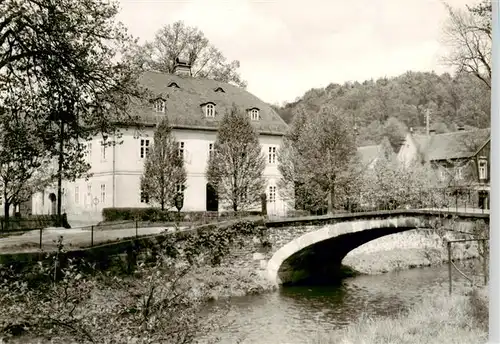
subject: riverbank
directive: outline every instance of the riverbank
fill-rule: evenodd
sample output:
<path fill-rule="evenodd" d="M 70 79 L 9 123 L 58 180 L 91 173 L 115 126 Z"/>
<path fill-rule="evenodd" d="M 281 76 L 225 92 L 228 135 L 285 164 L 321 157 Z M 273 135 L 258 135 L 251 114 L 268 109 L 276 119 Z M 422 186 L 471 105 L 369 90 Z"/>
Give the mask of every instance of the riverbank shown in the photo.
<path fill-rule="evenodd" d="M 208 300 L 217 300 L 223 298 L 240 297 L 250 295 L 254 295 L 277 290 L 277 286 L 272 283 L 262 274 L 254 270 L 231 267 L 217 267 L 205 266 L 201 268 L 197 268 L 190 273 L 188 277 L 191 284 L 205 289 Z"/>
<path fill-rule="evenodd" d="M 379 274 L 393 271 L 404 270 L 413 268 L 433 266 L 439 265 L 448 261 L 448 254 L 446 246 L 443 239 L 435 231 L 420 229 L 422 230 L 404 232 L 385 236 L 367 243 L 350 252 L 343 260 L 343 264 L 362 274 Z M 457 243 L 453 245 L 452 256 L 453 260 L 464 260 L 478 257 L 478 251 L 474 243 Z M 459 237 L 456 234 L 448 233 L 444 238 L 449 239 L 455 239 Z"/>
<path fill-rule="evenodd" d="M 373 343 L 384 344 L 439 344 L 443 343 L 452 344 L 481 344 L 487 341 L 488 306 L 487 289 L 483 288 L 477 291 L 466 293 L 463 289 L 461 293 L 450 296 L 444 292 L 439 295 L 427 298 L 419 304 L 397 317 L 375 318 L 362 318 L 339 333 L 330 335 L 318 335 L 317 339 L 311 342 L 315 344 L 369 344 Z"/>
<path fill-rule="evenodd" d="M 438 266 L 448 261 L 448 253 L 443 239 L 455 239 L 459 237 L 455 234 L 450 232 L 443 237 L 439 236 L 435 231 L 422 229 L 417 231 L 409 231 L 386 236 L 372 241 L 352 251 L 344 258 L 342 270 L 340 274 L 342 278 L 353 277 L 358 274 L 381 274 L 394 271 L 433 266 Z M 267 279 L 262 271 L 225 265 L 217 267 L 207 266 L 193 270 L 189 277 L 194 285 L 204 286 L 208 291 L 208 300 L 217 300 L 223 298 L 239 297 L 274 291 L 279 288 Z M 465 260 L 479 257 L 476 245 L 458 243 L 453 245 L 452 256 L 454 260 Z"/>

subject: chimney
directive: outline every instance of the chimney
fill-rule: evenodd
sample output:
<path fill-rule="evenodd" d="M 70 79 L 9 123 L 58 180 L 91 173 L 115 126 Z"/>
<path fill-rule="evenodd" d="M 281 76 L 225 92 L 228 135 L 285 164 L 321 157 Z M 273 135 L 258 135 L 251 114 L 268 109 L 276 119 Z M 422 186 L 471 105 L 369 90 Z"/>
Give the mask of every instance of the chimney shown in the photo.
<path fill-rule="evenodd" d="M 431 136 L 435 135 L 436 134 L 436 130 L 434 129 L 430 129 L 429 132 Z"/>
<path fill-rule="evenodd" d="M 178 58 L 176 58 L 176 62 L 175 62 L 173 74 L 180 76 L 192 76 L 191 71 L 191 67 L 188 62 L 188 61 Z"/>

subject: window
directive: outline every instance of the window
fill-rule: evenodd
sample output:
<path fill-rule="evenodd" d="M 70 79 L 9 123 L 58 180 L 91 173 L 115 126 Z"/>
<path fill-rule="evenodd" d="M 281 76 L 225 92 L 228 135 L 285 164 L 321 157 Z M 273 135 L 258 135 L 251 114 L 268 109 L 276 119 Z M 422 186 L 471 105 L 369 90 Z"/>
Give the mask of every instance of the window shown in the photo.
<path fill-rule="evenodd" d="M 165 113 L 165 101 L 162 99 L 158 99 L 154 101 L 154 105 L 153 106 L 155 112 L 161 113 Z"/>
<path fill-rule="evenodd" d="M 480 160 L 479 163 L 479 179 L 487 179 L 487 161 L 485 160 Z"/>
<path fill-rule="evenodd" d="M 207 104 L 206 103 L 205 110 L 205 116 L 208 117 L 215 117 L 215 105 L 211 103 Z"/>
<path fill-rule="evenodd" d="M 79 191 L 79 187 L 77 186 L 75 186 L 75 190 L 74 194 L 75 198 L 75 204 L 79 204 L 79 196 L 80 198 Z"/>
<path fill-rule="evenodd" d="M 257 109 L 252 109 L 248 112 L 250 112 L 250 116 L 251 120 L 259 120 L 259 110 Z"/>
<path fill-rule="evenodd" d="M 180 88 L 177 83 L 173 82 L 172 82 L 167 86 L 169 87 Z"/>
<path fill-rule="evenodd" d="M 104 141 L 100 141 L 101 145 L 101 161 L 105 161 L 106 159 L 106 145 Z"/>
<path fill-rule="evenodd" d="M 185 187 L 185 185 L 181 184 L 177 184 L 176 187 L 176 192 L 179 193 L 184 193 Z"/>
<path fill-rule="evenodd" d="M 209 143 L 209 159 L 213 157 L 214 149 L 214 143 Z"/>
<path fill-rule="evenodd" d="M 146 158 L 149 153 L 149 146 L 150 140 L 148 139 L 141 139 L 140 142 L 140 158 L 142 159 Z"/>
<path fill-rule="evenodd" d="M 86 155 L 88 158 L 89 161 L 91 159 L 92 151 L 92 142 L 88 142 L 87 144 L 86 151 Z"/>
<path fill-rule="evenodd" d="M 446 177 L 446 173 L 444 169 L 443 168 L 440 172 L 441 181 L 442 179 L 443 181 Z"/>
<path fill-rule="evenodd" d="M 276 186 L 270 186 L 269 189 L 269 202 L 271 203 L 275 203 L 276 201 Z"/>
<path fill-rule="evenodd" d="M 276 147 L 269 147 L 269 149 L 268 160 L 269 164 L 275 164 L 276 162 Z"/>
<path fill-rule="evenodd" d="M 106 186 L 105 184 L 101 184 L 101 203 L 103 203 L 104 205 L 106 198 Z"/>
<path fill-rule="evenodd" d="M 222 89 L 224 88 L 218 87 L 215 89 L 215 92 L 220 92 L 224 93 L 226 92 Z"/>
<path fill-rule="evenodd" d="M 184 155 L 185 151 L 184 153 L 185 143 L 183 142 L 178 142 L 178 150 L 179 158 L 180 156 L 183 161 L 184 159 Z"/>
<path fill-rule="evenodd" d="M 456 170 L 455 174 L 455 178 L 458 180 L 462 180 L 463 178 L 463 169 L 462 167 L 458 167 Z"/>
<path fill-rule="evenodd" d="M 145 189 L 141 189 L 140 198 L 140 202 L 143 203 L 149 203 L 149 195 L 143 190 Z"/>

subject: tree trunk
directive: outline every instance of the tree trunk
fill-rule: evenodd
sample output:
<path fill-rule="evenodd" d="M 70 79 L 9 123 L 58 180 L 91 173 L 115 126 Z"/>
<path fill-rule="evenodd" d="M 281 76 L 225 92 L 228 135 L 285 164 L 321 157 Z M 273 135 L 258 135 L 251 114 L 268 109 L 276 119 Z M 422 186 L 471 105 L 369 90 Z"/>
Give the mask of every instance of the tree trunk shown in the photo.
<path fill-rule="evenodd" d="M 164 211 L 165 202 L 162 198 L 161 203 L 161 210 Z"/>
<path fill-rule="evenodd" d="M 328 199 L 328 214 L 332 214 L 333 216 L 334 206 L 335 192 L 335 188 L 333 187 L 329 190 Z"/>
<path fill-rule="evenodd" d="M 4 197 L 4 229 L 8 229 L 9 224 L 9 216 L 10 204 Z"/>
<path fill-rule="evenodd" d="M 237 201 L 233 201 L 233 211 L 237 212 L 238 210 L 238 206 Z"/>
<path fill-rule="evenodd" d="M 60 126 L 60 132 L 59 153 L 58 166 L 57 193 L 57 214 L 59 225 L 62 225 L 61 217 L 62 211 L 62 179 L 63 167 L 64 153 L 63 149 L 64 139 L 64 124 L 61 119 Z"/>

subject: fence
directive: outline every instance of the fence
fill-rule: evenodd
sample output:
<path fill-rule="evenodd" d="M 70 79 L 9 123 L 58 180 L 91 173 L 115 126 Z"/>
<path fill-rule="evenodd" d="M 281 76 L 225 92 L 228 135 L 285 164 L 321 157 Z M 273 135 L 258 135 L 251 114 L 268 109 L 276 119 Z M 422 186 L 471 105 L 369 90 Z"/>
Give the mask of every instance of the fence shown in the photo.
<path fill-rule="evenodd" d="M 211 223 L 215 223 L 247 218 L 250 216 L 245 213 L 234 213 L 230 215 L 218 216 L 212 214 L 202 217 L 198 217 L 193 221 L 175 222 L 167 221 L 143 221 L 139 220 L 117 221 L 67 229 L 55 228 L 34 228 L 16 229 L 5 231 L 0 233 L 0 253 L 40 250 L 54 250 L 57 246 L 57 241 L 60 236 L 64 236 L 64 245 L 70 249 L 93 247 L 93 246 L 133 238 L 159 234 L 165 231 L 173 231 L 177 229 L 184 229 Z"/>
<path fill-rule="evenodd" d="M 482 255 L 480 252 L 482 272 L 482 276 L 483 284 L 487 286 L 488 280 L 488 253 L 487 244 L 488 238 L 474 238 L 472 239 L 467 239 L 451 240 L 447 241 L 448 265 L 448 271 L 449 293 L 451 295 L 453 290 L 452 285 L 452 273 L 453 269 L 456 271 L 472 285 L 476 285 L 474 279 L 470 277 L 459 268 L 457 266 L 453 261 L 452 256 L 452 245 L 455 243 L 478 242 L 478 252 L 482 251 Z M 479 244 L 481 244 L 482 250 L 479 249 Z"/>
<path fill-rule="evenodd" d="M 474 212 L 487 214 L 489 210 L 485 205 L 488 204 L 481 204 L 477 190 L 454 188 L 431 188 L 433 189 L 408 190 L 404 193 L 399 193 L 395 192 L 390 195 L 372 195 L 364 193 L 353 194 L 343 198 L 335 203 L 334 213 L 355 213 L 373 211 L 386 211 L 400 209 L 436 209 L 460 212 Z M 313 215 L 319 216 L 327 214 L 327 206 L 326 202 L 321 206 L 306 210 L 290 210 L 293 205 L 293 199 L 281 199 L 282 202 L 268 204 L 267 212 L 270 219 L 277 219 L 291 217 Z"/>

